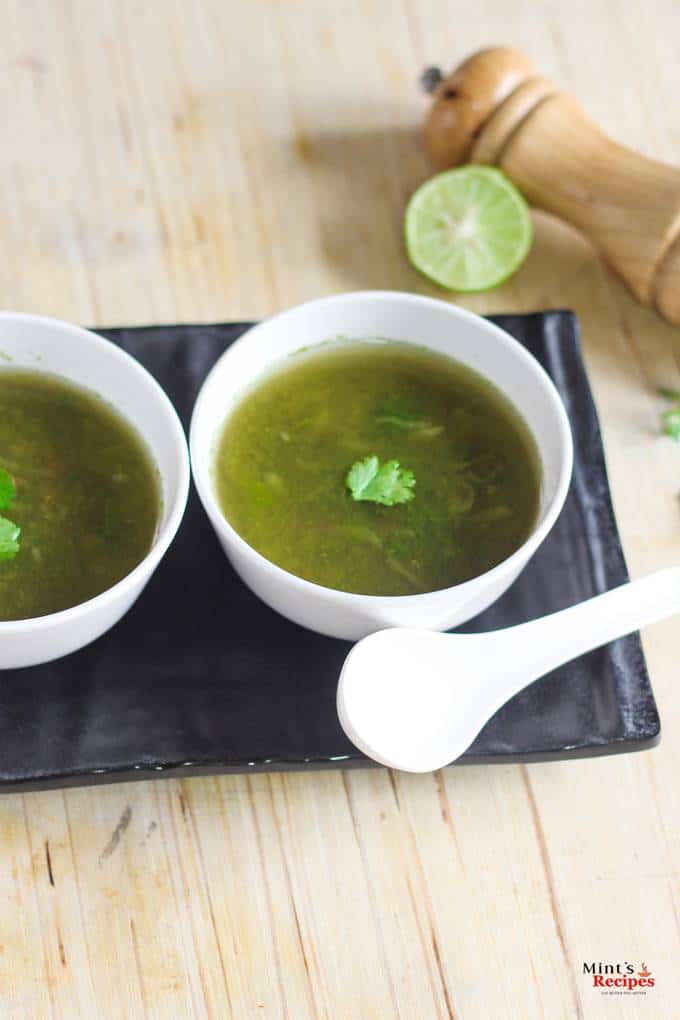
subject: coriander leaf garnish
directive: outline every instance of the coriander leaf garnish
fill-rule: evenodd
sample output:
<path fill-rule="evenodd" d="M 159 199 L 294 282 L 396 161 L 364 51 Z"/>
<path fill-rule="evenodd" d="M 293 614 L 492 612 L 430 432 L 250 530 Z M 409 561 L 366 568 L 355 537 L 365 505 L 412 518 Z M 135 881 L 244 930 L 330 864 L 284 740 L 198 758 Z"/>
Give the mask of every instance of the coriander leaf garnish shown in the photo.
<path fill-rule="evenodd" d="M 665 433 L 676 441 L 680 441 L 680 392 L 672 389 L 660 388 L 659 391 L 660 395 L 669 400 L 674 402 L 674 406 L 662 415 L 662 419 Z"/>
<path fill-rule="evenodd" d="M 16 494 L 16 490 L 13 478 L 4 468 L 0 467 L 0 511 L 8 509 Z"/>
<path fill-rule="evenodd" d="M 11 521 L 0 515 L 0 561 L 13 558 L 19 552 L 19 540 L 21 532 L 20 528 Z M 8 509 L 16 494 L 16 490 L 13 478 L 5 469 L 0 467 L 0 511 Z"/>
<path fill-rule="evenodd" d="M 414 498 L 415 477 L 410 470 L 402 469 L 397 460 L 390 460 L 381 465 L 377 456 L 369 456 L 360 461 L 355 462 L 348 473 L 346 483 L 355 501 L 368 501 L 387 506 L 408 502 Z"/>
<path fill-rule="evenodd" d="M 0 517 L 0 561 L 13 558 L 19 551 L 20 528 L 12 522 L 3 517 Z"/>
<path fill-rule="evenodd" d="M 663 414 L 663 418 L 665 433 L 675 440 L 680 441 L 680 407 L 679 407 Z"/>

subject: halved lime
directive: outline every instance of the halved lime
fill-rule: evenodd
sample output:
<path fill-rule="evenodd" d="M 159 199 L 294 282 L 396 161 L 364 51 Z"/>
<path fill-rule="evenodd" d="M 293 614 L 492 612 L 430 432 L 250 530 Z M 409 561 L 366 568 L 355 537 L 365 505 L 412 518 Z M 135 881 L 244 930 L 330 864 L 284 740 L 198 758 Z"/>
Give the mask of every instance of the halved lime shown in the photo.
<path fill-rule="evenodd" d="M 471 164 L 438 174 L 423 184 L 410 199 L 405 216 L 405 239 L 408 256 L 415 267 L 439 285 L 460 292 L 482 291 L 500 284 L 520 266 L 530 249 L 533 233 L 528 206 L 519 192 L 499 169 Z"/>

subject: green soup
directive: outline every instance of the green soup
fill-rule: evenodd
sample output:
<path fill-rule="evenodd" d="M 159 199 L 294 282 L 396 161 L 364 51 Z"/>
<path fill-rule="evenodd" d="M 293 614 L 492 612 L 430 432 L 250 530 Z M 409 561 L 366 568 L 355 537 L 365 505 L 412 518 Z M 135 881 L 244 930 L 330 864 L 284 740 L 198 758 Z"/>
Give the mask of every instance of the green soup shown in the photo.
<path fill-rule="evenodd" d="M 12 559 L 0 560 L 0 621 L 37 617 L 70 608 L 98 595 L 123 578 L 146 556 L 153 542 L 160 514 L 160 488 L 157 472 L 145 445 L 132 427 L 98 397 L 52 375 L 4 370 L 0 372 L 0 466 L 12 475 L 17 493 L 10 507 L 2 513 L 21 528 L 20 550 Z"/>
<path fill-rule="evenodd" d="M 514 407 L 496 388 L 461 363 L 414 345 L 390 341 L 330 343 L 296 355 L 252 389 L 227 418 L 216 452 L 215 481 L 220 508 L 238 533 L 261 554 L 296 575 L 331 588 L 361 594 L 408 595 L 441 589 L 467 580 L 489 570 L 514 552 L 531 533 L 539 511 L 540 463 L 534 439 Z M 352 464 L 369 456 L 396 461 L 415 476 L 412 499 L 397 506 L 355 501 L 345 482 Z"/>

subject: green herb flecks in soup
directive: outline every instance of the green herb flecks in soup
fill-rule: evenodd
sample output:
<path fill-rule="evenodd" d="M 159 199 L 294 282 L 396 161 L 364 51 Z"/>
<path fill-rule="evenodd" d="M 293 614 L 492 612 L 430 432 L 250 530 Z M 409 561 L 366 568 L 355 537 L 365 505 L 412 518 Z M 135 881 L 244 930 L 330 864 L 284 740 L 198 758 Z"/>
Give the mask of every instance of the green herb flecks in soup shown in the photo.
<path fill-rule="evenodd" d="M 145 557 L 153 542 L 160 512 L 160 489 L 157 472 L 141 440 L 131 426 L 98 397 L 50 375 L 2 369 L 0 373 L 0 481 L 4 480 L 5 503 L 9 501 L 9 476 L 14 492 L 8 514 L 20 534 L 11 553 L 0 559 L 0 621 L 34 618 L 75 606 L 99 594 L 124 577 Z"/>
<path fill-rule="evenodd" d="M 540 466 L 534 441 L 521 417 L 501 393 L 470 369 L 442 355 L 403 342 L 347 342 L 330 344 L 296 355 L 252 389 L 228 417 L 218 445 L 215 467 L 216 492 L 224 514 L 240 535 L 259 552 L 293 574 L 332 588 L 361 594 L 406 595 L 441 589 L 474 577 L 498 564 L 522 544 L 533 528 L 539 508 Z"/>

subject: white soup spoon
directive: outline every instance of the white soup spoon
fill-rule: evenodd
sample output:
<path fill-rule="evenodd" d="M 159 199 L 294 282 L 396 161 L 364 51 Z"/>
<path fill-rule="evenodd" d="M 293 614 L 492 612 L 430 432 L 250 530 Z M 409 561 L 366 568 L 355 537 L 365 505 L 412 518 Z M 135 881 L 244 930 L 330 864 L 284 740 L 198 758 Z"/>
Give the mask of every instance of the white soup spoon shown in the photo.
<path fill-rule="evenodd" d="M 428 772 L 442 767 L 461 756 L 496 710 L 522 689 L 568 661 L 606 643 L 680 611 L 680 566 L 660 571 L 543 618 L 506 629 L 473 635 L 459 635 L 408 628 L 382 629 L 358 642 L 347 656 L 340 675 L 337 702 L 339 721 L 350 740 L 366 755 L 387 766 L 411 772 Z"/>

